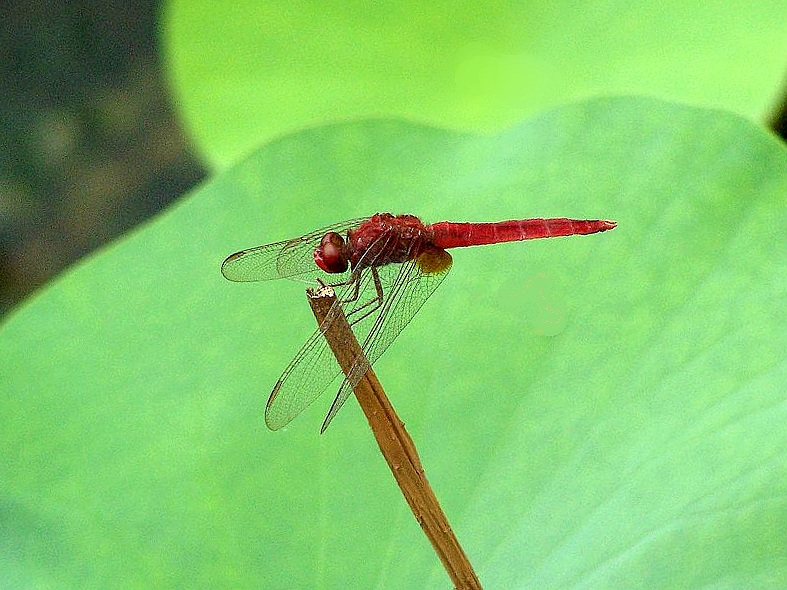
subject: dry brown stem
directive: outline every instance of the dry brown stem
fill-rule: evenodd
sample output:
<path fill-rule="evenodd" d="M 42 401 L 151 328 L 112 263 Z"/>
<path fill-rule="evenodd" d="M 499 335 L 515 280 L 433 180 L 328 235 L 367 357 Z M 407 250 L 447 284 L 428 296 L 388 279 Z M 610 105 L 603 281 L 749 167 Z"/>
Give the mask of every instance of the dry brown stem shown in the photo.
<path fill-rule="evenodd" d="M 368 421 L 383 455 L 407 502 L 457 589 L 480 589 L 481 585 L 465 553 L 459 543 L 426 477 L 415 446 L 389 401 L 374 372 L 370 368 L 354 389 L 354 393 Z M 361 348 L 340 308 L 336 306 L 338 313 L 324 334 L 344 373 L 348 374 L 356 358 L 363 354 Z M 336 299 L 331 288 L 324 288 L 308 293 L 309 302 L 318 324 L 322 325 Z"/>

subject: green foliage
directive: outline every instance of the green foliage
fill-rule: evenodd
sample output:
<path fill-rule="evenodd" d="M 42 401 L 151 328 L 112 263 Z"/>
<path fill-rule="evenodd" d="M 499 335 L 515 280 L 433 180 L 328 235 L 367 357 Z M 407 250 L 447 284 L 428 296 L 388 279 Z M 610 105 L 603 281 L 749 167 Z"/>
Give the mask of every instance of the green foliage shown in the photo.
<path fill-rule="evenodd" d="M 497 131 L 545 109 L 586 97 L 631 94 L 654 96 L 710 107 L 721 107 L 760 120 L 776 101 L 784 74 L 784 57 L 787 53 L 787 4 L 782 0 L 686 2 L 682 0 L 582 2 L 563 0 L 548 2 L 475 2 L 419 1 L 380 2 L 249 0 L 222 4 L 211 0 L 172 0 L 167 6 L 164 33 L 171 82 L 183 116 L 205 157 L 221 169 L 271 138 L 309 126 L 361 117 L 393 116 L 460 130 Z"/>
<path fill-rule="evenodd" d="M 448 588 L 447 579 L 395 486 L 356 405 L 349 402 L 323 437 L 317 434 L 330 392 L 282 432 L 266 432 L 261 418 L 267 393 L 314 323 L 298 283 L 231 284 L 218 273 L 222 257 L 238 249 L 298 235 L 325 224 L 382 210 L 417 213 L 428 220 L 490 220 L 534 216 L 604 217 L 618 220 L 618 229 L 604 234 L 458 250 L 451 275 L 377 366 L 377 372 L 419 446 L 428 476 L 487 588 L 784 588 L 787 584 L 787 504 L 786 305 L 787 150 L 766 133 L 737 116 L 640 99 L 598 100 L 558 109 L 498 135 L 481 138 L 391 121 L 353 122 L 303 131 L 267 144 L 146 226 L 75 267 L 17 311 L 0 330 L 0 579 L 12 587 Z"/>

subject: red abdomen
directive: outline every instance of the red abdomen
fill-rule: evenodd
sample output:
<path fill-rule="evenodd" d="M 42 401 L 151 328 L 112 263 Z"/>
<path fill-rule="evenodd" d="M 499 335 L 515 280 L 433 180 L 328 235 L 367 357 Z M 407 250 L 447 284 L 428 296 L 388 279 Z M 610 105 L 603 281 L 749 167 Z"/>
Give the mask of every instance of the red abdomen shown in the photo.
<path fill-rule="evenodd" d="M 612 229 L 616 226 L 615 222 L 602 220 L 580 220 L 564 218 L 514 220 L 492 223 L 465 223 L 439 222 L 426 227 L 433 237 L 431 243 L 440 248 L 462 247 L 549 237 L 565 236 L 579 234 L 583 235 L 606 231 Z"/>

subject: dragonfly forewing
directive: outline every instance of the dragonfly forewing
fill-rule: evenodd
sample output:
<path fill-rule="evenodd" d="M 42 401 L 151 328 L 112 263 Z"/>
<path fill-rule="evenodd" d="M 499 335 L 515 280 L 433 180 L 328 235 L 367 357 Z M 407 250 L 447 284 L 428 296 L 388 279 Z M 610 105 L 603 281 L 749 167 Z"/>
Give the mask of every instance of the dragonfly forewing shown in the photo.
<path fill-rule="evenodd" d="M 366 218 L 361 218 L 330 225 L 300 237 L 269 244 L 236 252 L 224 260 L 221 269 L 222 274 L 230 281 L 241 282 L 261 281 L 282 278 L 308 277 L 314 279 L 318 277 L 325 278 L 326 276 L 314 263 L 313 253 L 326 233 L 333 231 L 343 234 L 361 224 Z"/>

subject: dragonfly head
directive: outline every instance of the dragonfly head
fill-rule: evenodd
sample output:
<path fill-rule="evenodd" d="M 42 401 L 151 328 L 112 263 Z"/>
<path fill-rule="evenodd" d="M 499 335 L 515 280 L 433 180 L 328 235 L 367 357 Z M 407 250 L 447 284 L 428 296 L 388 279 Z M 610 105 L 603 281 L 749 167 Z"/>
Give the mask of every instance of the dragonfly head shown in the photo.
<path fill-rule="evenodd" d="M 320 244 L 314 251 L 314 258 L 315 262 L 319 268 L 328 273 L 344 273 L 348 268 L 348 260 L 344 250 L 345 242 L 341 235 L 335 232 L 328 232 L 323 237 Z"/>

